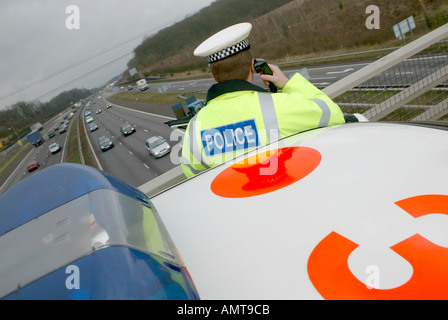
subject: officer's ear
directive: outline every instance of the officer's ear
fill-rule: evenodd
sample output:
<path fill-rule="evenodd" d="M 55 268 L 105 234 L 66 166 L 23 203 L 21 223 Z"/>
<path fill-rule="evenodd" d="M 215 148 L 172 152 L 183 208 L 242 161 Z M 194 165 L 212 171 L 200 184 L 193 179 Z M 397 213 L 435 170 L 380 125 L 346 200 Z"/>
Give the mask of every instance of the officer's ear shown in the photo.
<path fill-rule="evenodd" d="M 210 73 L 215 81 L 216 82 L 218 82 L 213 74 L 213 73 L 210 72 Z"/>
<path fill-rule="evenodd" d="M 209 70 L 211 75 L 215 81 L 216 82 L 218 82 L 212 72 L 211 73 L 210 62 L 208 65 Z"/>
<path fill-rule="evenodd" d="M 252 58 L 251 61 L 250 71 L 247 79 L 248 82 L 253 82 L 254 72 L 255 74 L 254 62 L 254 58 Z"/>

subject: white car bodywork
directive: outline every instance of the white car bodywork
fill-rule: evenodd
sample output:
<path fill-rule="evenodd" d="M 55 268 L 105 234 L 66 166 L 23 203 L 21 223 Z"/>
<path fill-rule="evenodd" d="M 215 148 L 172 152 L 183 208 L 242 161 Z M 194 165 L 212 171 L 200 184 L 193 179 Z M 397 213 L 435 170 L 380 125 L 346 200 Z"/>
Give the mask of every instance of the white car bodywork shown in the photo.
<path fill-rule="evenodd" d="M 420 126 L 365 122 L 318 129 L 291 136 L 269 147 L 273 150 L 292 150 L 292 158 L 272 157 L 272 163 L 280 169 L 283 164 L 287 171 L 279 170 L 270 177 L 258 177 L 258 184 L 248 180 L 243 171 L 258 164 L 244 165 L 233 164 L 243 158 L 213 168 L 154 196 L 152 200 L 186 265 L 202 299 L 374 299 L 447 298 L 446 281 L 448 234 L 448 192 L 446 185 L 448 178 L 448 131 Z M 303 169 L 302 176 L 294 171 Z M 257 153 L 264 154 L 264 147 Z"/>
<path fill-rule="evenodd" d="M 145 141 L 145 147 L 151 156 L 155 158 L 159 158 L 171 152 L 171 147 L 162 136 L 153 136 Z"/>
<path fill-rule="evenodd" d="M 145 79 L 141 79 L 136 82 L 136 83 L 139 89 L 142 91 L 149 89 L 149 87 Z"/>
<path fill-rule="evenodd" d="M 61 150 L 61 146 L 56 142 L 52 144 L 49 147 L 49 151 L 53 154 Z"/>

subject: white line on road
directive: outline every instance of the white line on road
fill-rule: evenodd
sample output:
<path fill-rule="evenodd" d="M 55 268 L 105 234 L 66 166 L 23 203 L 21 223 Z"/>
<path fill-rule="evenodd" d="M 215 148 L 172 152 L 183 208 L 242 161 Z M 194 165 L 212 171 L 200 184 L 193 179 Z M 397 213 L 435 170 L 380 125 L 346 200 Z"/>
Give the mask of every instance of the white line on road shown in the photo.
<path fill-rule="evenodd" d="M 346 73 L 350 71 L 354 71 L 354 69 L 353 68 L 350 68 L 346 69 L 342 71 L 332 71 L 325 73 L 328 74 L 339 74 Z"/>
<path fill-rule="evenodd" d="M 121 108 L 122 108 L 134 111 L 135 112 L 139 112 L 144 114 L 148 114 L 150 115 L 159 117 L 171 120 L 175 120 L 175 118 L 171 117 L 164 116 L 156 114 L 145 112 L 138 110 L 133 109 L 118 105 L 114 104 L 114 106 Z"/>
<path fill-rule="evenodd" d="M 337 79 L 337 77 L 312 77 L 308 80 L 314 80 L 321 79 L 325 80 L 328 79 Z"/>

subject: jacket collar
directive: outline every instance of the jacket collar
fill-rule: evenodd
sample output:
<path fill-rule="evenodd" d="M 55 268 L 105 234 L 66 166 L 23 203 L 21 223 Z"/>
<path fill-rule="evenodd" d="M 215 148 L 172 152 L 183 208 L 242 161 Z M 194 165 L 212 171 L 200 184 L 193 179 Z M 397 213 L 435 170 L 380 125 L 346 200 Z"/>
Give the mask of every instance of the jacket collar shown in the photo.
<path fill-rule="evenodd" d="M 206 104 L 215 98 L 223 94 L 228 93 L 240 91 L 249 91 L 268 92 L 268 90 L 262 88 L 251 83 L 247 81 L 235 79 L 236 80 L 230 80 L 214 84 L 208 89 L 206 100 Z"/>

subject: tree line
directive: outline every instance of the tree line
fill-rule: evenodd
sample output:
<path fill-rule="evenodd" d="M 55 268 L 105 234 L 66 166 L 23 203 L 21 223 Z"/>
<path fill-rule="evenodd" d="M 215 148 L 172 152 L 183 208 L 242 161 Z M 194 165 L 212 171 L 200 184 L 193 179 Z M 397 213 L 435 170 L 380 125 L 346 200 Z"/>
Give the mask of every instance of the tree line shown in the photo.
<path fill-rule="evenodd" d="M 72 90 L 64 92 L 56 96 L 49 101 L 44 103 L 39 101 L 29 102 L 20 101 L 0 111 L 0 140 L 3 140 L 5 146 L 6 145 L 18 137 L 16 135 L 21 135 L 28 131 L 31 125 L 37 122 L 44 122 L 69 107 L 71 102 L 75 103 L 81 99 L 83 99 L 91 95 L 96 90 L 80 89 L 72 89 Z"/>
<path fill-rule="evenodd" d="M 140 71 L 151 65 L 158 65 L 162 68 L 169 70 L 171 64 L 175 65 L 176 71 L 184 65 L 187 69 L 193 66 L 197 67 L 203 64 L 203 59 L 193 57 L 191 53 L 199 43 L 223 28 L 223 26 L 227 26 L 244 21 L 248 21 L 284 5 L 292 0 L 219 0 L 214 2 L 209 6 L 202 9 L 198 12 L 171 26 L 160 31 L 153 36 L 147 38 L 134 50 L 135 56 L 128 64 L 129 67 L 135 67 Z M 178 56 L 178 52 L 188 52 L 189 54 Z M 167 57 L 172 57 L 173 61 L 167 60 Z"/>
<path fill-rule="evenodd" d="M 170 74 L 194 70 L 206 71 L 207 66 L 203 59 L 193 56 L 194 49 L 204 40 L 224 27 L 240 22 L 247 21 L 254 25 L 249 39 L 256 55 L 272 61 L 286 60 L 293 56 L 316 55 L 338 50 L 369 46 L 400 45 L 400 41 L 395 38 L 392 29 L 393 25 L 412 15 L 419 24 L 419 31 L 424 33 L 437 26 L 426 23 L 422 18 L 424 14 L 428 16 L 441 10 L 447 12 L 446 0 L 411 0 L 407 1 L 397 0 L 241 0 L 219 0 L 195 14 L 145 39 L 134 51 L 134 57 L 128 63 L 129 68 L 136 67 L 138 71 L 146 76 L 165 76 Z M 366 9 L 368 5 L 377 5 L 381 11 L 381 27 L 377 30 L 366 29 L 365 23 L 367 18 Z M 426 3 L 424 11 L 422 3 Z"/>

